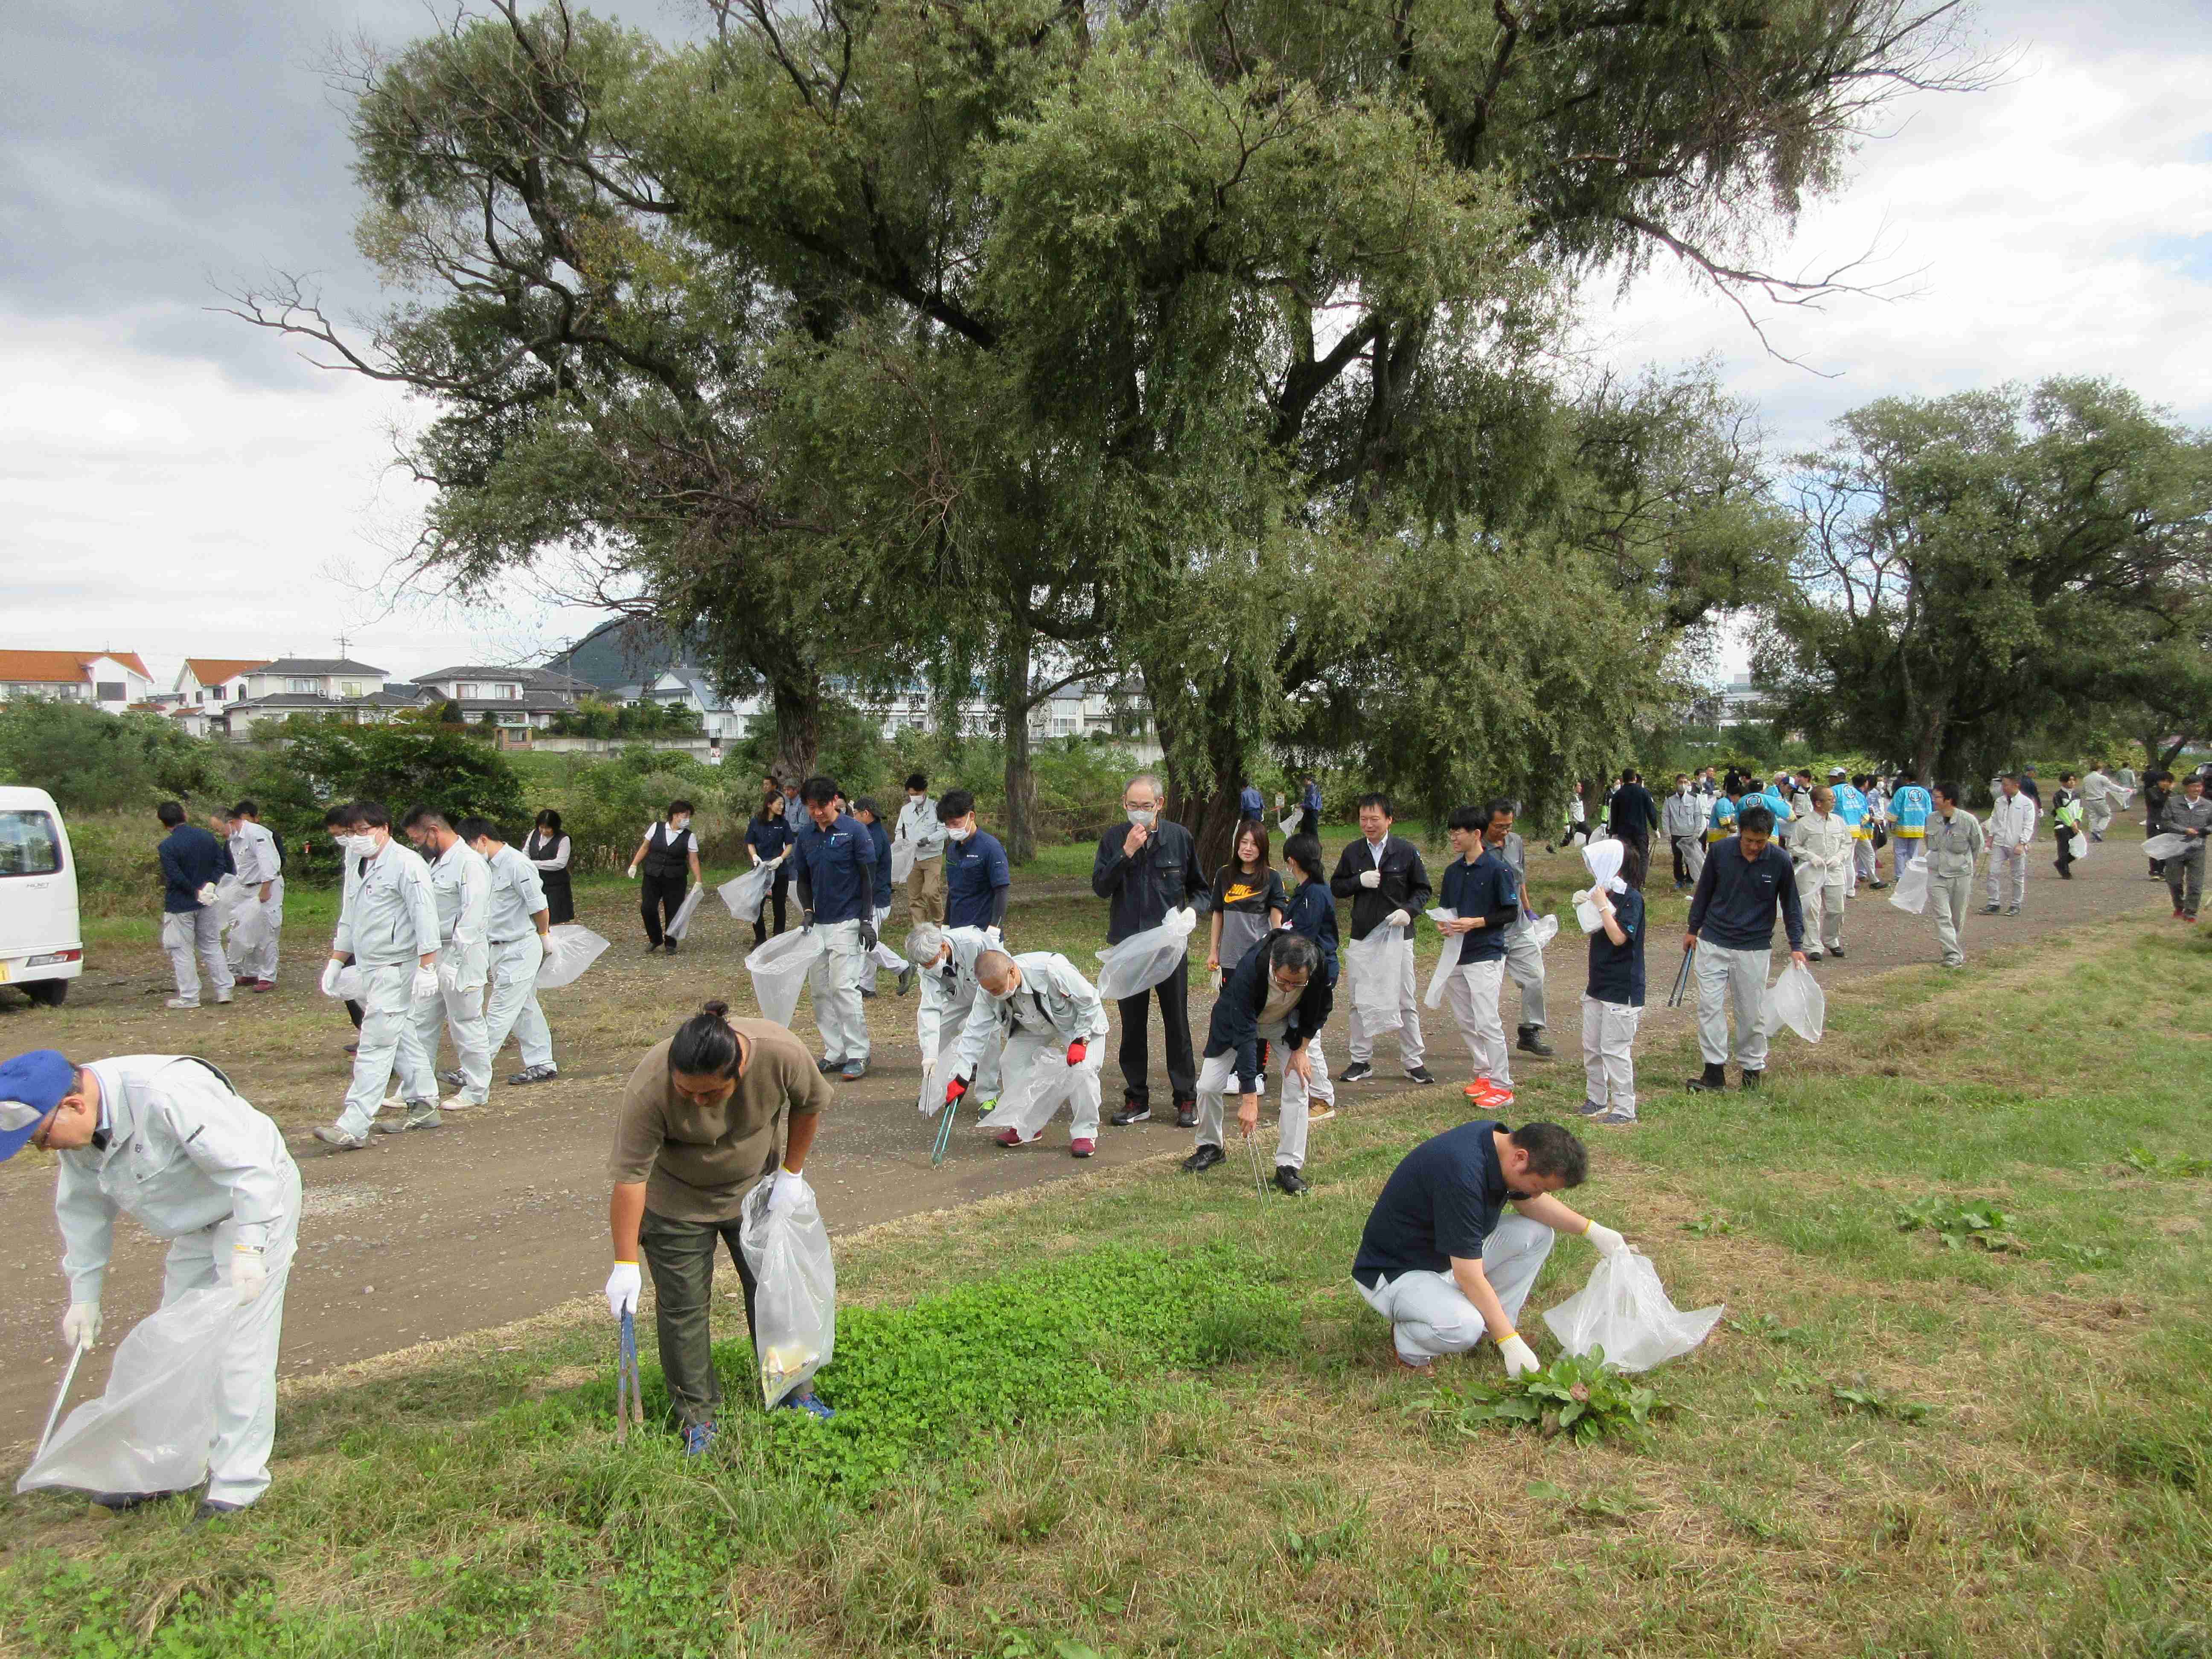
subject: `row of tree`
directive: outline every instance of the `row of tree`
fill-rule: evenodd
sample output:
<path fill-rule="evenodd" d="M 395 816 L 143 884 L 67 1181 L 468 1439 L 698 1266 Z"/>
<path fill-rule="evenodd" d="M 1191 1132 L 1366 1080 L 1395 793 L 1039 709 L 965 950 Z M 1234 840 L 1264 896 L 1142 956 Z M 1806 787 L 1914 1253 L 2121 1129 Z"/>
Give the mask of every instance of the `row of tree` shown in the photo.
<path fill-rule="evenodd" d="M 1577 374 L 1561 350 L 1579 281 L 1678 258 L 1727 289 L 1802 298 L 1829 284 L 1780 282 L 1752 253 L 1838 174 L 1872 108 L 1903 89 L 1972 84 L 1950 0 L 706 0 L 707 30 L 672 42 L 549 3 L 489 0 L 431 38 L 358 66 L 350 82 L 364 249 L 399 297 L 362 329 L 337 325 L 291 279 L 237 297 L 247 319 L 319 342 L 337 364 L 410 388 L 428 406 L 408 459 L 435 494 L 411 574 L 492 597 L 526 571 L 565 594 L 702 629 L 725 685 L 765 691 L 786 769 L 811 769 L 836 687 L 924 678 L 950 708 L 988 683 L 1002 716 L 1008 841 L 1029 850 L 1028 712 L 1070 678 L 1136 676 L 1159 722 L 1172 811 L 1197 830 L 1207 860 L 1225 850 L 1237 787 L 1260 756 L 1336 757 L 1429 810 L 1500 787 L 1541 802 L 1667 719 L 1680 665 L 1723 615 L 1790 599 L 1800 525 L 1770 489 L 1749 420 L 1700 372 L 1626 382 Z"/>

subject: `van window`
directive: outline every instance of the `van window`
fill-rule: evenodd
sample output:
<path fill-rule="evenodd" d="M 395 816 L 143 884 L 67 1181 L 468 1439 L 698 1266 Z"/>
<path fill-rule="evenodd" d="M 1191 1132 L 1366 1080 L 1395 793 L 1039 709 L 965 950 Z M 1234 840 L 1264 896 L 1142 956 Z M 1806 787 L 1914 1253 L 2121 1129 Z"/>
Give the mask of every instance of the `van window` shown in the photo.
<path fill-rule="evenodd" d="M 61 869 L 58 835 L 51 815 L 40 811 L 0 809 L 0 878 L 54 874 Z"/>

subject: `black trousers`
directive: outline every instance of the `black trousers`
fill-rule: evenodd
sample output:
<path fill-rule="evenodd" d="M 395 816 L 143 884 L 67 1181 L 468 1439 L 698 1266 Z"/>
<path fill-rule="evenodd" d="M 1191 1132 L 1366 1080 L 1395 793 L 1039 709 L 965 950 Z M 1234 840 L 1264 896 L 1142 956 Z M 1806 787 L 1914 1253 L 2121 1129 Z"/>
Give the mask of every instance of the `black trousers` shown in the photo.
<path fill-rule="evenodd" d="M 650 945 L 657 946 L 663 943 L 665 927 L 674 917 L 685 896 L 689 884 L 687 873 L 667 876 L 656 875 L 648 870 L 641 875 L 641 908 L 644 928 Z"/>
<path fill-rule="evenodd" d="M 1688 864 L 1681 838 L 1670 835 L 1668 838 L 1672 852 L 1674 869 L 1674 878 L 1678 884 L 1688 881 Z"/>
<path fill-rule="evenodd" d="M 677 1220 L 647 1211 L 642 1218 L 639 1243 L 654 1285 L 659 1354 L 671 1401 L 685 1425 L 714 1422 L 722 1399 L 712 1355 L 709 1322 L 715 1254 L 718 1243 L 726 1249 L 743 1285 L 748 1342 L 752 1342 L 757 1283 L 744 1261 L 739 1242 L 739 1220 L 710 1223 Z"/>
<path fill-rule="evenodd" d="M 1136 1103 L 1149 1103 L 1148 1072 L 1148 1004 L 1156 994 L 1160 1006 L 1169 1083 L 1175 1103 L 1196 1101 L 1196 1069 L 1194 1062 L 1188 1007 L 1188 964 L 1187 957 L 1153 992 L 1118 1000 L 1121 1035 L 1117 1060 L 1123 1077 L 1125 1097 Z"/>
<path fill-rule="evenodd" d="M 1299 824 L 1299 834 L 1317 836 L 1319 824 L 1318 813 L 1315 809 L 1302 809 Z"/>
<path fill-rule="evenodd" d="M 767 925 L 767 918 L 772 906 L 774 919 L 774 933 L 779 934 L 787 929 L 787 905 L 791 877 L 787 868 L 780 868 L 773 879 L 769 896 L 764 902 L 761 914 L 753 925 L 756 947 L 771 936 Z"/>

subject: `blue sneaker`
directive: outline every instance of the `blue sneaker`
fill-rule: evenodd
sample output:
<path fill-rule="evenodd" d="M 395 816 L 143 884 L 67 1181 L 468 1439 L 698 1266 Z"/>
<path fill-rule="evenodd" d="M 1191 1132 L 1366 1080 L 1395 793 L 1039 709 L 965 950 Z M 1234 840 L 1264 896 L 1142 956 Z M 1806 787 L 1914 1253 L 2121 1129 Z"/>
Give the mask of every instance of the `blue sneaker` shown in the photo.
<path fill-rule="evenodd" d="M 716 1426 L 711 1423 L 690 1425 L 684 1431 L 684 1454 L 685 1458 L 695 1458 L 704 1455 L 709 1450 L 717 1436 Z"/>
<path fill-rule="evenodd" d="M 817 1420 L 826 1422 L 833 1419 L 836 1413 L 810 1391 L 802 1395 L 789 1395 L 779 1403 L 778 1409 L 803 1411 Z"/>

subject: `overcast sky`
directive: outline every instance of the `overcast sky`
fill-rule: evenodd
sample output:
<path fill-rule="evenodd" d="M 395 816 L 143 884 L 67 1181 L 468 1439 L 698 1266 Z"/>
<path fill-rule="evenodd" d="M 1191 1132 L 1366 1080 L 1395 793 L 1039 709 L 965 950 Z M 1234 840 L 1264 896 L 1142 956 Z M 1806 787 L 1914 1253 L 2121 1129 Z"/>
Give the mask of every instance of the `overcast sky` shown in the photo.
<path fill-rule="evenodd" d="M 219 283 L 272 267 L 316 271 L 339 306 L 376 301 L 349 238 L 356 206 L 342 115 L 319 68 L 346 36 L 395 43 L 423 31 L 432 15 L 420 0 L 13 1 L 0 88 L 0 646 L 139 649 L 165 684 L 183 655 L 329 654 L 343 632 L 353 655 L 404 675 L 459 659 L 507 659 L 556 646 L 592 619 L 523 605 L 489 617 L 427 604 L 392 612 L 371 594 L 392 548 L 404 544 L 419 500 L 386 466 L 408 405 L 390 390 L 306 368 L 283 343 L 214 313 Z M 1730 305 L 1663 267 L 1618 303 L 1600 291 L 1583 336 L 1592 352 L 1626 368 L 1711 356 L 1784 445 L 1813 445 L 1835 414 L 1883 394 L 1923 395 L 2060 372 L 2114 376 L 2193 423 L 2212 425 L 2212 4 L 2142 0 L 2099 8 L 1988 4 L 1980 26 L 1991 47 L 2013 49 L 2006 84 L 1981 94 L 1911 99 L 1862 150 L 1842 197 L 1814 206 L 1773 264 L 1791 271 L 1828 267 L 1869 251 L 1901 297 L 1765 313 L 1769 339 L 1803 368 L 1771 356 Z M 623 15 L 669 27 L 683 0 L 637 0 Z"/>

